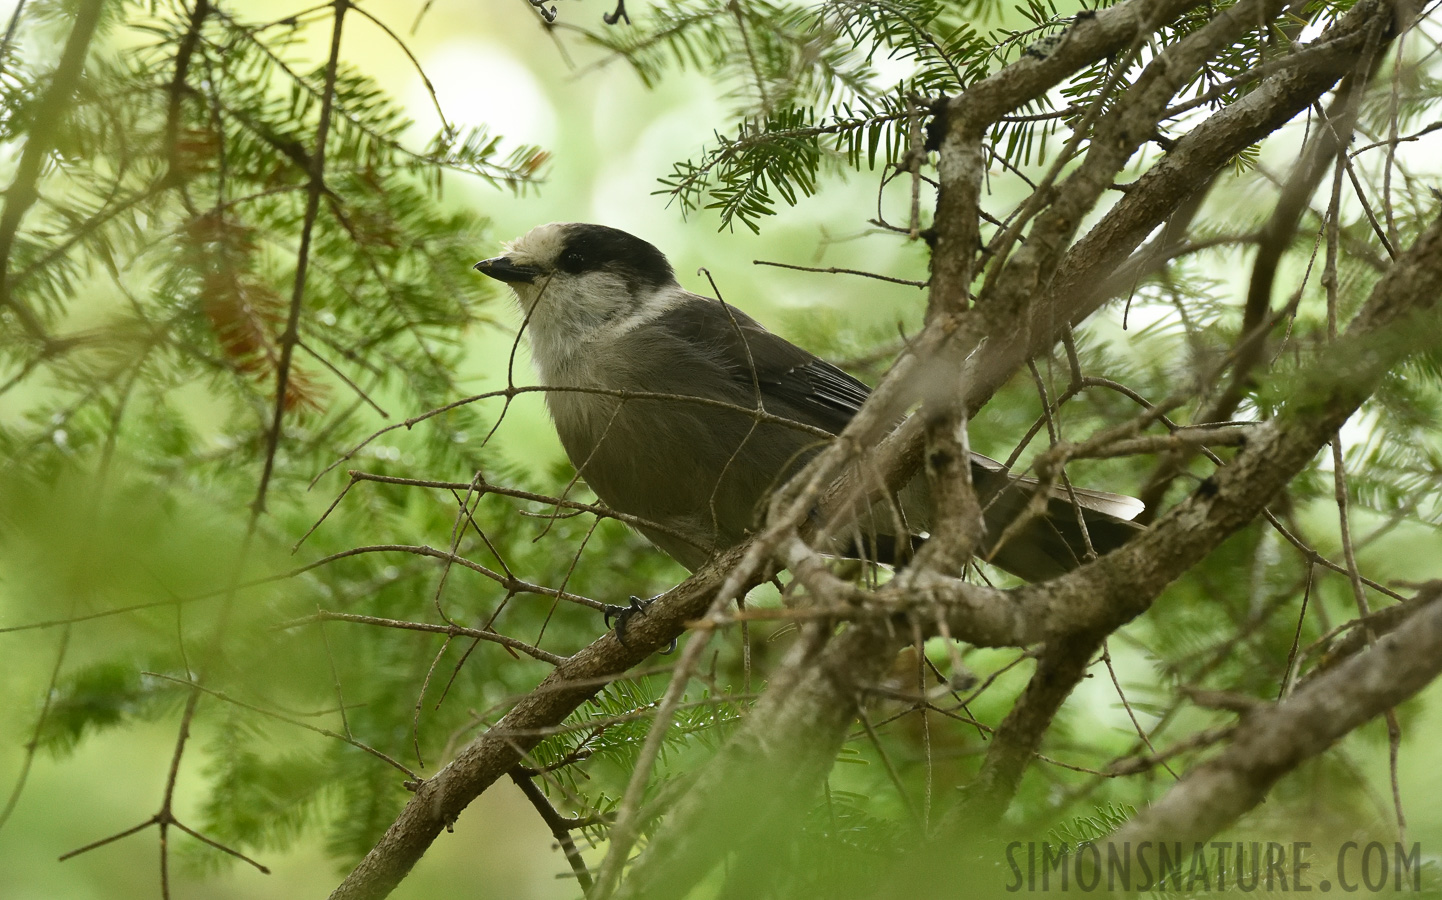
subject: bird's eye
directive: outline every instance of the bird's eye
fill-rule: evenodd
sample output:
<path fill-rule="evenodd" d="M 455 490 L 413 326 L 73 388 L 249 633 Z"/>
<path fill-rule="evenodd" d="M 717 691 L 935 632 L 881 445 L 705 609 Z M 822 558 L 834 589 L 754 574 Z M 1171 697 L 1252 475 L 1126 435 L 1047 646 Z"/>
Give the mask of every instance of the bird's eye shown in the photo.
<path fill-rule="evenodd" d="M 579 251 L 572 249 L 563 253 L 559 260 L 560 267 L 568 271 L 574 272 L 581 270 L 584 266 L 585 261 L 583 256 Z"/>

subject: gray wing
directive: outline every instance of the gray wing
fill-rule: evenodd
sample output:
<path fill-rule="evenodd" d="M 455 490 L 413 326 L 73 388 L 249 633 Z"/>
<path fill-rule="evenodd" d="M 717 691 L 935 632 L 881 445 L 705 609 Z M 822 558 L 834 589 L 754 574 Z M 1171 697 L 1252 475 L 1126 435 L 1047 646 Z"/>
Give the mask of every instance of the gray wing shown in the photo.
<path fill-rule="evenodd" d="M 707 348 L 712 358 L 729 370 L 736 381 L 748 390 L 758 386 L 769 411 L 837 434 L 843 430 L 868 397 L 871 389 L 843 370 L 773 334 L 743 312 L 717 300 L 691 295 L 693 301 L 662 316 L 662 323 L 695 344 Z M 1083 507 L 1128 521 L 1143 509 L 1141 502 L 1126 495 L 1076 488 L 1072 489 Z M 1036 479 L 1008 474 L 1001 463 L 977 452 L 972 454 L 973 471 L 980 483 L 996 484 L 1000 475 L 1022 488 L 1036 485 Z M 1065 496 L 1065 490 L 1055 489 L 1056 496 Z"/>
<path fill-rule="evenodd" d="M 746 314 L 718 300 L 692 295 L 692 301 L 665 312 L 656 323 L 677 335 L 725 369 L 745 392 L 752 395 L 758 387 L 767 412 L 837 434 L 847 425 L 870 393 L 870 388 L 846 372 L 770 332 Z"/>
<path fill-rule="evenodd" d="M 751 404 L 759 391 L 761 403 L 769 413 L 836 434 L 843 430 L 869 395 L 870 389 L 848 373 L 770 332 L 746 314 L 717 300 L 691 295 L 690 301 L 665 312 L 655 321 L 660 330 L 730 376 L 739 403 Z M 986 555 L 999 565 L 1031 581 L 1052 577 L 1078 565 L 1085 545 L 1076 522 L 1076 514 L 1063 492 L 1053 490 L 1046 514 L 1001 548 L 989 543 Z M 739 540 L 743 530 L 736 523 L 750 520 L 759 498 L 805 459 L 801 446 L 815 447 L 814 438 L 777 433 L 775 450 L 789 444 L 788 456 L 751 460 L 749 465 L 731 467 L 729 447 L 721 457 L 735 478 L 747 470 L 771 473 L 765 482 L 716 486 L 711 478 L 706 490 L 733 493 L 740 504 L 722 523 L 732 525 L 721 545 Z M 1025 506 L 1036 481 L 1008 474 L 1001 463 L 974 452 L 971 470 L 985 513 L 987 535 L 993 543 Z M 1123 544 L 1140 529 L 1128 521 L 1141 510 L 1140 502 L 1122 495 L 1076 489 L 1093 547 L 1102 554 Z M 890 516 L 879 515 L 865 555 L 886 562 L 899 562 L 907 555 L 886 532 Z M 902 503 L 912 530 L 922 532 L 929 517 L 923 479 L 903 492 Z"/>

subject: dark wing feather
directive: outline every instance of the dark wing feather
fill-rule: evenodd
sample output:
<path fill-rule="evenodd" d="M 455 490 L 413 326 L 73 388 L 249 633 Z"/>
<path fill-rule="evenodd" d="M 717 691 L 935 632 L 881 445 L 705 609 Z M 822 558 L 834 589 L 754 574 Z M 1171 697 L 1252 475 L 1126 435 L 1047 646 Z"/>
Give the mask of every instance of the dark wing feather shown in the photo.
<path fill-rule="evenodd" d="M 758 387 L 765 411 L 836 434 L 843 430 L 869 395 L 870 389 L 846 372 L 773 334 L 742 312 L 717 300 L 692 296 L 693 301 L 664 313 L 657 324 L 686 341 L 716 365 L 728 371 L 743 397 L 753 398 Z M 1062 574 L 1078 565 L 1086 547 L 1067 496 L 1054 488 L 1047 512 L 1004 546 L 992 546 L 1026 505 L 1036 481 L 1009 475 L 1000 463 L 973 452 L 972 477 L 983 505 L 988 544 L 984 554 L 998 565 L 1031 581 Z M 1119 495 L 1077 489 L 1076 493 L 1093 547 L 1103 554 L 1123 544 L 1140 529 L 1127 520 L 1141 507 L 1137 500 Z M 894 535 L 871 534 L 864 556 L 886 562 L 899 561 Z M 903 492 L 902 502 L 913 528 L 923 532 L 930 501 L 911 505 Z"/>
<path fill-rule="evenodd" d="M 772 333 L 743 312 L 714 299 L 693 297 L 693 301 L 668 311 L 659 318 L 657 324 L 676 333 L 726 369 L 738 385 L 751 395 L 758 386 L 767 412 L 837 434 L 847 425 L 871 392 L 867 386 L 844 371 Z"/>

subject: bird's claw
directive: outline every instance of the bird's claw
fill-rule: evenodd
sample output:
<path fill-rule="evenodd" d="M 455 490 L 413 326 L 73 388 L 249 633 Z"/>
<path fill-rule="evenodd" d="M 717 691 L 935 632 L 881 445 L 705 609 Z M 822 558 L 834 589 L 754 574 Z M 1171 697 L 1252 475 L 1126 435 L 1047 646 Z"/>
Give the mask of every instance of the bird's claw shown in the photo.
<path fill-rule="evenodd" d="M 654 598 L 643 601 L 639 597 L 631 595 L 627 606 L 608 605 L 604 608 L 603 617 L 605 624 L 609 626 L 613 624 L 618 642 L 627 647 L 625 632 L 629 622 L 634 617 L 642 613 L 654 602 Z M 668 654 L 674 651 L 677 645 L 676 639 L 673 638 L 669 646 L 661 653 Z"/>

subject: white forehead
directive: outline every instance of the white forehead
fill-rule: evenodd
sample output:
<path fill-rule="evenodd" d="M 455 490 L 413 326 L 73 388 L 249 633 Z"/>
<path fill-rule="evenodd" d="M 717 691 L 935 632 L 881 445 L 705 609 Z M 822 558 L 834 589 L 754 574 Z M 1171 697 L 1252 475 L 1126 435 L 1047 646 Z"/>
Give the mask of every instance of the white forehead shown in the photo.
<path fill-rule="evenodd" d="M 509 257 L 538 261 L 555 261 L 565 248 L 567 234 L 574 223 L 554 222 L 537 226 L 525 234 L 503 245 L 503 249 Z"/>

